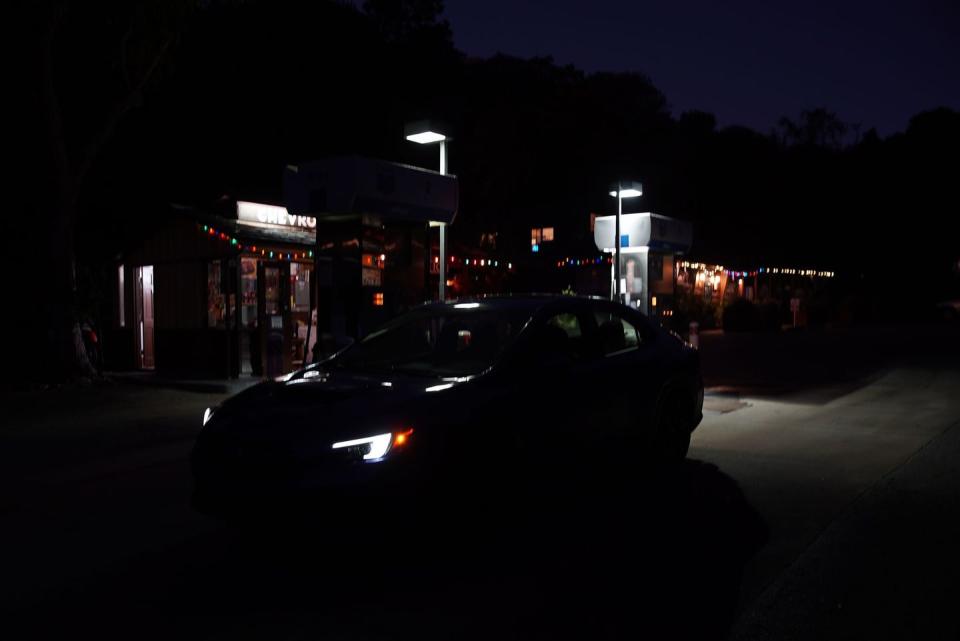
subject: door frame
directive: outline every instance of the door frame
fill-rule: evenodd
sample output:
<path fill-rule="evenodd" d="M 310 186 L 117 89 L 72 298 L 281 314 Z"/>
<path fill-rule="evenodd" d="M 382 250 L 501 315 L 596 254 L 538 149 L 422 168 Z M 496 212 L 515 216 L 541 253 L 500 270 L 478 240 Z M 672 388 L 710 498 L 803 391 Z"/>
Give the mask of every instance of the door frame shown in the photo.
<path fill-rule="evenodd" d="M 288 261 L 273 261 L 260 259 L 257 265 L 257 310 L 260 344 L 261 360 L 264 376 L 269 377 L 292 371 L 291 337 L 292 325 L 290 310 L 290 269 Z M 278 297 L 277 314 L 268 314 L 266 307 L 266 269 L 278 269 Z M 277 361 L 270 361 L 270 336 L 277 336 L 279 331 L 281 337 L 279 342 L 281 351 L 279 364 L 282 372 L 276 373 Z M 280 317 L 281 328 L 273 327 L 275 317 Z"/>
<path fill-rule="evenodd" d="M 135 268 L 134 296 L 135 320 L 136 324 L 134 332 L 135 347 L 138 369 L 151 370 L 156 368 L 155 347 L 155 273 L 153 265 L 142 265 Z M 145 273 L 148 277 L 150 287 L 145 290 L 144 281 Z"/>

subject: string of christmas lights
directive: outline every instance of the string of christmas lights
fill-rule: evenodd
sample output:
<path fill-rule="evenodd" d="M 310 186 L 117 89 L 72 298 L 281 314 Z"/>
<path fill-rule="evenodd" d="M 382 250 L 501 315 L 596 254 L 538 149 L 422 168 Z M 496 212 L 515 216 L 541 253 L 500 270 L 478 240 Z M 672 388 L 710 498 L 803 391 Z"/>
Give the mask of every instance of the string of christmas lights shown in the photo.
<path fill-rule="evenodd" d="M 267 258 L 285 260 L 297 260 L 313 258 L 314 254 L 313 250 L 299 251 L 292 251 L 284 249 L 271 248 L 249 243 L 245 244 L 235 237 L 208 225 L 198 225 L 204 234 L 230 244 L 239 251 L 246 251 Z M 449 259 L 450 265 L 459 265 L 471 267 L 497 268 L 504 267 L 508 270 L 513 270 L 512 262 L 504 263 L 498 259 L 458 258 L 452 255 Z M 439 257 L 434 256 L 433 263 L 439 264 Z M 385 256 L 381 255 L 381 262 L 385 261 Z"/>
<path fill-rule="evenodd" d="M 498 259 L 458 258 L 454 256 L 450 256 L 448 262 L 452 265 L 458 265 L 474 267 L 478 267 L 497 268 L 505 266 L 508 271 L 513 269 L 512 262 L 504 263 Z M 439 256 L 433 256 L 433 265 L 439 265 Z"/>
<path fill-rule="evenodd" d="M 710 265 L 705 263 L 685 261 L 677 261 L 677 267 L 681 269 L 690 269 L 708 272 L 723 273 L 734 278 L 745 278 L 763 274 L 792 275 L 825 278 L 834 278 L 837 274 L 832 271 L 798 268 L 763 267 L 750 271 L 731 270 L 725 269 L 723 265 Z M 556 268 L 562 268 L 584 266 L 594 266 L 604 264 L 613 264 L 613 257 L 601 256 L 588 258 L 573 258 L 567 257 L 556 262 Z"/>
<path fill-rule="evenodd" d="M 252 244 L 244 244 L 237 238 L 208 225 L 198 225 L 205 235 L 219 240 L 228 243 L 239 251 L 246 251 L 254 254 L 258 254 L 265 258 L 281 260 L 300 260 L 309 258 L 313 258 L 314 254 L 313 250 L 301 251 L 303 250 L 292 251 L 275 248 L 269 248 Z"/>
<path fill-rule="evenodd" d="M 837 274 L 832 271 L 799 268 L 761 267 L 752 271 L 745 271 L 727 270 L 721 265 L 711 265 L 703 263 L 683 261 L 677 263 L 678 268 L 684 268 L 704 271 L 721 272 L 736 278 L 745 277 L 751 277 L 761 274 L 794 275 L 811 277 L 826 278 L 834 278 Z"/>
<path fill-rule="evenodd" d="M 759 273 L 785 274 L 790 275 L 812 276 L 819 277 L 831 278 L 835 277 L 835 272 L 831 271 L 821 271 L 810 269 L 782 268 L 760 268 Z"/>
<path fill-rule="evenodd" d="M 558 268 L 580 266 L 592 266 L 604 264 L 612 264 L 614 258 L 601 256 L 600 257 L 582 258 L 571 258 L 567 257 L 562 260 L 557 261 L 556 265 Z"/>

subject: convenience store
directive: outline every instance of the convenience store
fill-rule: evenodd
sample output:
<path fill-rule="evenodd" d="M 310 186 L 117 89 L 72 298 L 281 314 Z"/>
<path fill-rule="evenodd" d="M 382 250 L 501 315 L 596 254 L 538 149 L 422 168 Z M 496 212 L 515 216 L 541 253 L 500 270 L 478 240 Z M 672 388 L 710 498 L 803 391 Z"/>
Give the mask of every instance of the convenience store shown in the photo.
<path fill-rule="evenodd" d="M 384 161 L 348 157 L 287 166 L 277 201 L 223 200 L 208 208 L 174 205 L 150 237 L 122 255 L 115 266 L 114 319 L 108 334 L 108 367 L 119 370 L 155 370 L 166 375 L 202 378 L 224 378 L 278 376 L 332 351 L 404 309 L 431 298 L 437 286 L 429 265 L 436 252 L 436 225 L 453 223 L 457 205 L 457 183 L 453 176 Z"/>

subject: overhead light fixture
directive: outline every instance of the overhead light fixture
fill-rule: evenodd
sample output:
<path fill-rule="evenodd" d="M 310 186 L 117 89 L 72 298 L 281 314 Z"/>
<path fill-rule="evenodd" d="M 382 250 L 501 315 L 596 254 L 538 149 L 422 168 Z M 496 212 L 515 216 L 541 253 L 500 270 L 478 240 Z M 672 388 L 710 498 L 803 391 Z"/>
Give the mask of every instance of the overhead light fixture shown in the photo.
<path fill-rule="evenodd" d="M 445 141 L 449 138 L 447 132 L 450 130 L 445 126 L 435 121 L 425 120 L 415 122 L 407 123 L 404 128 L 404 134 L 406 139 L 413 142 L 421 144 L 428 144 Z"/>
<path fill-rule="evenodd" d="M 641 183 L 633 180 L 625 180 L 613 184 L 610 191 L 608 192 L 611 197 L 617 197 L 619 188 L 620 196 L 622 198 L 631 198 L 643 196 L 643 188 Z"/>
<path fill-rule="evenodd" d="M 629 198 L 638 197 L 642 196 L 642 188 L 637 189 L 635 188 L 626 188 L 621 190 L 620 194 L 622 198 Z M 609 195 L 612 197 L 617 197 L 617 190 L 609 191 Z"/>
<path fill-rule="evenodd" d="M 409 141 L 421 144 L 439 143 L 440 158 L 439 165 L 439 172 L 442 176 L 447 174 L 447 159 L 446 146 L 449 139 L 447 127 L 434 121 L 422 120 L 405 124 L 404 129 L 405 138 Z M 439 258 L 438 298 L 441 303 L 446 300 L 446 286 L 447 281 L 446 274 L 446 225 L 442 223 L 439 227 Z"/>
<path fill-rule="evenodd" d="M 407 135 L 406 139 L 413 142 L 421 144 L 428 144 L 442 141 L 446 139 L 446 135 L 433 131 L 423 131 L 425 132 Z"/>

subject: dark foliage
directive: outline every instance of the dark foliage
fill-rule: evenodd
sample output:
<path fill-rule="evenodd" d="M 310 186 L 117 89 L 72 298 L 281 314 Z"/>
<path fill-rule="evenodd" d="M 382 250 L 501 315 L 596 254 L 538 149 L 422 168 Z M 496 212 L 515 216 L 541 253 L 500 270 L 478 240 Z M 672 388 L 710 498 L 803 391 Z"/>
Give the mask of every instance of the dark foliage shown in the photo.
<path fill-rule="evenodd" d="M 751 302 L 744 299 L 739 299 L 724 308 L 723 313 L 723 328 L 725 332 L 738 331 L 758 331 L 761 327 L 761 317 L 760 310 Z"/>
<path fill-rule="evenodd" d="M 34 170 L 14 197 L 27 218 L 57 212 L 69 234 L 52 234 L 47 256 L 52 274 L 66 274 L 64 242 L 75 248 L 80 263 L 101 264 L 140 239 L 171 201 L 203 205 L 220 197 L 277 198 L 281 170 L 286 163 L 329 155 L 355 153 L 434 167 L 436 150 L 407 143 L 401 135 L 403 122 L 427 116 L 449 121 L 455 130 L 449 169 L 461 178 L 461 210 L 451 235 L 455 247 L 478 247 L 481 234 L 498 233 L 497 251 L 531 275 L 540 267 L 529 253 L 529 227 L 544 224 L 556 227 L 556 253 L 593 253 L 588 214 L 614 211 L 606 188 L 619 177 L 643 180 L 646 192 L 638 208 L 694 221 L 696 256 L 732 265 L 785 264 L 832 269 L 845 276 L 859 300 L 906 290 L 923 304 L 954 294 L 958 279 L 950 269 L 958 260 L 957 198 L 950 159 L 960 143 L 960 113 L 943 107 L 917 115 L 905 132 L 886 138 L 847 123 L 826 109 L 805 110 L 796 121 L 784 117 L 777 133 L 769 136 L 739 127 L 718 128 L 713 115 L 694 111 L 671 117 L 666 97 L 642 73 L 592 74 L 542 58 L 524 60 L 501 55 L 485 60 L 468 59 L 455 49 L 439 0 L 368 1 L 362 10 L 350 3 L 248 0 L 244 2 L 68 4 L 40 3 L 23 22 L 27 58 L 26 129 L 34 141 L 64 140 L 68 163 L 47 143 L 28 145 L 23 159 Z M 44 113 L 44 51 L 49 51 L 64 131 L 53 131 Z"/>

